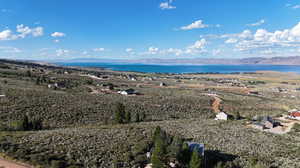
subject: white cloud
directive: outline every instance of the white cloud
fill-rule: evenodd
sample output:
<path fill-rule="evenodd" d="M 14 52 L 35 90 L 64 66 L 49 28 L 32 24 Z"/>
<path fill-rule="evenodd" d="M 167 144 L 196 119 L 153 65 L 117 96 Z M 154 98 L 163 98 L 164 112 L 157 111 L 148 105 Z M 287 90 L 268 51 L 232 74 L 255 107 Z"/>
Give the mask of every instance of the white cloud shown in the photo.
<path fill-rule="evenodd" d="M 160 48 L 153 47 L 149 47 L 148 50 L 148 52 L 146 53 L 154 55 L 158 53 L 159 49 Z"/>
<path fill-rule="evenodd" d="M 25 38 L 26 36 L 31 34 L 31 35 L 35 37 L 42 36 L 43 34 L 43 29 L 42 27 L 30 28 L 28 26 L 24 26 L 22 23 L 21 25 L 17 25 L 17 32 L 21 34 L 17 35 L 21 38 Z"/>
<path fill-rule="evenodd" d="M 215 49 L 213 50 L 212 51 L 212 55 L 215 56 L 220 55 L 222 51 L 219 49 Z"/>
<path fill-rule="evenodd" d="M 52 41 L 55 43 L 59 43 L 61 41 L 57 39 Z"/>
<path fill-rule="evenodd" d="M 55 32 L 50 35 L 53 37 L 65 37 L 67 35 L 65 33 L 59 32 Z"/>
<path fill-rule="evenodd" d="M 177 56 L 184 55 L 190 55 L 201 54 L 207 52 L 205 49 L 207 44 L 207 43 L 206 39 L 203 38 L 197 41 L 193 44 L 184 48 L 180 49 L 181 48 L 171 48 L 161 49 L 152 46 L 148 48 L 146 52 L 140 53 L 140 55 L 155 55 L 159 56 L 166 55 L 173 55 Z"/>
<path fill-rule="evenodd" d="M 15 40 L 21 38 L 23 39 L 24 38 L 30 35 L 32 35 L 34 37 L 42 36 L 43 34 L 43 29 L 42 27 L 30 28 L 28 26 L 24 26 L 22 23 L 21 25 L 17 25 L 16 30 L 17 33 L 13 33 L 10 29 L 4 30 L 1 32 L 0 33 L 0 40 Z"/>
<path fill-rule="evenodd" d="M 35 37 L 42 36 L 43 34 L 43 27 L 38 27 L 34 29 L 33 28 L 32 35 Z"/>
<path fill-rule="evenodd" d="M 266 55 L 272 55 L 276 53 L 276 52 L 269 48 L 269 49 L 264 50 L 260 51 L 261 54 Z"/>
<path fill-rule="evenodd" d="M 253 34 L 250 30 L 246 30 L 239 34 L 232 34 L 222 35 L 223 38 L 229 38 L 224 43 L 233 42 L 231 38 L 237 39 L 236 40 L 236 46 L 235 44 L 236 49 L 240 51 L 259 50 L 267 49 L 272 48 L 278 48 L 295 47 L 299 47 L 300 45 L 300 21 L 298 24 L 293 27 L 289 29 L 279 30 L 273 31 L 275 32 L 270 32 L 265 29 L 260 29 L 256 30 Z"/>
<path fill-rule="evenodd" d="M 172 9 L 176 9 L 176 6 L 172 6 L 173 0 L 169 0 L 168 2 L 164 2 L 160 3 L 159 8 L 163 10 L 169 9 L 168 10 Z"/>
<path fill-rule="evenodd" d="M 234 38 L 230 38 L 224 42 L 227 44 L 231 44 L 239 42 L 238 41 L 238 40 Z"/>
<path fill-rule="evenodd" d="M 96 52 L 102 52 L 106 50 L 103 48 L 94 48 L 93 51 Z"/>
<path fill-rule="evenodd" d="M 187 48 L 194 49 L 203 49 L 207 43 L 206 39 L 202 39 L 197 41 L 192 45 Z"/>
<path fill-rule="evenodd" d="M 202 20 L 198 20 L 189 25 L 181 27 L 180 29 L 183 30 L 189 30 L 196 29 L 205 28 L 209 26 L 205 24 L 204 24 Z"/>
<path fill-rule="evenodd" d="M 70 53 L 70 51 L 65 49 L 60 49 L 56 50 L 56 55 L 59 56 L 64 56 Z"/>
<path fill-rule="evenodd" d="M 205 49 L 204 51 L 206 44 L 207 46 L 207 42 L 206 39 L 203 38 L 203 39 L 197 41 L 192 45 L 187 47 L 185 51 L 186 54 L 197 54 L 205 52 Z"/>
<path fill-rule="evenodd" d="M 11 30 L 7 29 L 9 30 L 5 30 L 1 32 L 0 33 L 0 40 L 12 40 L 17 37 L 13 35 Z"/>
<path fill-rule="evenodd" d="M 134 51 L 133 50 L 132 48 L 131 48 L 127 48 L 125 51 L 129 53 Z"/>
<path fill-rule="evenodd" d="M 291 7 L 294 9 L 299 9 L 300 7 L 300 5 L 295 5 Z"/>
<path fill-rule="evenodd" d="M 0 51 L 6 53 L 20 53 L 23 51 L 19 49 L 14 47 L 6 46 L 0 46 Z"/>
<path fill-rule="evenodd" d="M 265 23 L 265 20 L 263 19 L 255 23 L 247 24 L 247 26 L 256 27 L 254 26 L 259 26 Z"/>
<path fill-rule="evenodd" d="M 181 55 L 185 52 L 183 50 L 174 48 L 168 48 L 170 49 L 163 50 L 159 53 L 164 54 L 175 54 L 177 56 Z"/>

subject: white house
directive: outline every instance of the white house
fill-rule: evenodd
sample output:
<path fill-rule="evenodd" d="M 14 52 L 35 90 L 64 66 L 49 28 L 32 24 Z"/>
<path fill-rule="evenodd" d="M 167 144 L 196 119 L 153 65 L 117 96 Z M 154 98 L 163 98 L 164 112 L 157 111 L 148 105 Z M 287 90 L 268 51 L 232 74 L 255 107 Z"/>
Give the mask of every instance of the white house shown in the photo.
<path fill-rule="evenodd" d="M 0 99 L 2 97 L 7 97 L 4 95 L 0 95 Z"/>
<path fill-rule="evenodd" d="M 221 112 L 217 114 L 215 120 L 228 120 L 228 116 L 225 112 Z"/>
<path fill-rule="evenodd" d="M 136 94 L 136 91 L 133 89 L 126 89 L 128 90 L 119 91 L 118 93 L 122 95 L 127 95 Z"/>

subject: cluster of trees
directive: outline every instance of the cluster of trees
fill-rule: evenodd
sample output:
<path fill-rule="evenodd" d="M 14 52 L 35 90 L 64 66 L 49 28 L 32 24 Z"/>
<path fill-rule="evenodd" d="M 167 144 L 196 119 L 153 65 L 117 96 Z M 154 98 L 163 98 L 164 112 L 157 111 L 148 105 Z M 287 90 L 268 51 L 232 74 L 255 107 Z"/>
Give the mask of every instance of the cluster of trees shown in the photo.
<path fill-rule="evenodd" d="M 37 85 L 41 85 L 41 84 L 49 82 L 49 80 L 46 80 L 48 79 L 44 76 L 38 76 L 36 79 L 36 83 Z"/>
<path fill-rule="evenodd" d="M 114 118 L 116 123 L 120 124 L 124 124 L 132 122 L 132 116 L 130 111 L 127 111 L 125 110 L 125 106 L 121 103 L 117 103 L 115 107 L 115 114 Z M 145 117 L 145 113 L 141 113 L 143 114 L 141 115 L 138 113 L 136 113 L 135 118 L 135 122 L 139 122 L 144 121 Z"/>
<path fill-rule="evenodd" d="M 173 137 L 169 135 L 159 127 L 158 126 L 155 130 L 153 138 L 154 147 L 152 151 L 151 159 L 152 167 L 155 168 L 162 168 L 166 166 L 167 164 L 171 162 L 175 164 L 180 167 L 196 168 L 200 168 L 204 167 L 204 161 L 202 157 L 199 153 L 198 150 L 191 151 L 187 143 L 185 143 L 183 139 L 178 137 Z"/>
<path fill-rule="evenodd" d="M 24 115 L 24 116 L 21 120 L 10 122 L 10 124 L 6 125 L 1 125 L 1 130 L 6 131 L 27 131 L 38 130 L 42 130 L 43 128 L 42 120 L 40 119 L 31 119 L 31 121 L 27 115 Z"/>

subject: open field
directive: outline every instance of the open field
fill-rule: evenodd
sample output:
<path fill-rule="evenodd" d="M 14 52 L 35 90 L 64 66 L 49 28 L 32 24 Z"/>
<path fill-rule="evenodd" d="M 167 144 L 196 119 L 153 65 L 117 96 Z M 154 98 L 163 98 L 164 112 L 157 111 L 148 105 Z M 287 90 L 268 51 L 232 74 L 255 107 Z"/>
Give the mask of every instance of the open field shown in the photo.
<path fill-rule="evenodd" d="M 300 75 L 291 73 L 263 72 L 243 74 L 149 74 L 130 72 L 116 72 L 108 70 L 90 68 L 68 68 L 1 60 L 0 65 L 0 96 L 0 129 L 0 152 L 11 158 L 39 167 L 140 167 L 146 160 L 145 155 L 151 145 L 151 139 L 154 130 L 158 125 L 169 134 L 175 136 L 180 136 L 187 140 L 205 144 L 209 167 L 214 167 L 217 162 L 223 162 L 228 167 L 243 167 L 250 168 L 258 162 L 262 167 L 285 168 L 300 168 L 300 152 L 300 127 L 296 124 L 288 128 L 292 131 L 282 135 L 274 134 L 247 127 L 251 119 L 256 116 L 270 116 L 276 118 L 286 115 L 288 110 L 295 109 L 300 109 L 300 90 Z M 41 120 L 43 128 L 37 131 L 32 130 L 24 131 L 16 130 L 12 131 L 5 128 L 15 126 L 25 115 L 29 116 L 29 120 Z M 130 112 L 131 116 L 129 123 L 115 124 L 115 108 L 117 103 L 123 103 L 126 112 Z M 234 117 L 227 121 L 214 121 L 215 113 L 223 111 Z M 131 95 L 122 95 L 117 92 L 132 88 L 138 93 Z M 218 99 L 214 98 L 211 94 L 216 95 Z"/>

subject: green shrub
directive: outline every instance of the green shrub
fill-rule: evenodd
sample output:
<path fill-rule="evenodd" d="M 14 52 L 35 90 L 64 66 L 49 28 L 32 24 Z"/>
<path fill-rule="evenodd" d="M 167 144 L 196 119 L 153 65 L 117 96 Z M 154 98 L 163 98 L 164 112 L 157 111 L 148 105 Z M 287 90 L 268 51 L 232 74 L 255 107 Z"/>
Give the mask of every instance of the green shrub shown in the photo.
<path fill-rule="evenodd" d="M 65 168 L 66 164 L 65 165 L 65 161 L 57 160 L 52 160 L 51 163 L 51 168 Z"/>
<path fill-rule="evenodd" d="M 203 167 L 203 163 L 201 162 L 203 162 L 201 157 L 200 156 L 199 151 L 198 153 L 197 149 L 195 149 L 192 154 L 192 156 L 189 164 L 189 168 L 201 168 Z"/>
<path fill-rule="evenodd" d="M 121 103 L 117 103 L 115 109 L 115 122 L 119 124 L 120 124 L 124 123 L 125 117 L 125 106 Z"/>

